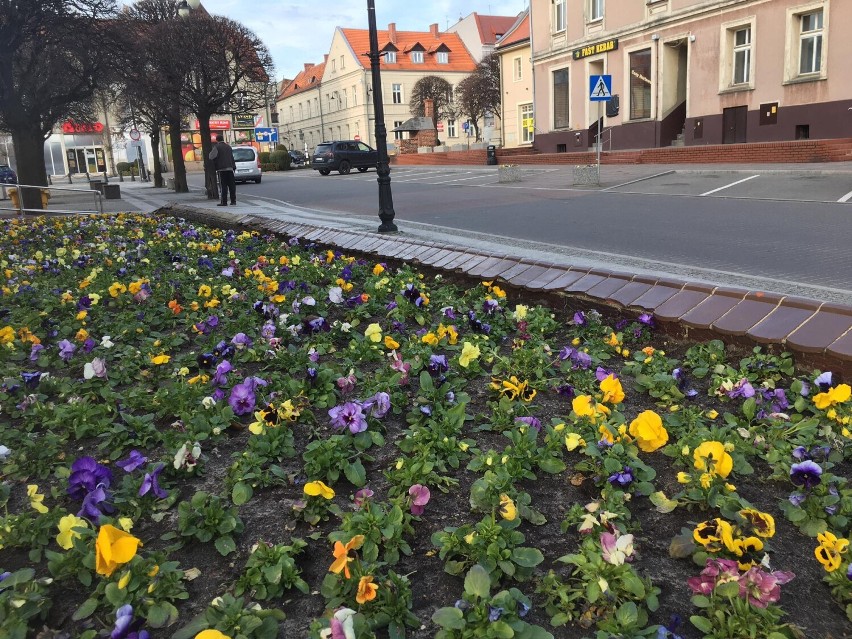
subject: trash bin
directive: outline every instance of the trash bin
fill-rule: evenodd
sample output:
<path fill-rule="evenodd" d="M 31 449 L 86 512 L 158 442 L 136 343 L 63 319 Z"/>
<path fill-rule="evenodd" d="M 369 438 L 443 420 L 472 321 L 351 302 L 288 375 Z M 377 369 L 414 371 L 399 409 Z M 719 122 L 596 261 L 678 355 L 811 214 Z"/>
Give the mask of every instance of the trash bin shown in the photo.
<path fill-rule="evenodd" d="M 120 190 L 120 185 L 116 184 L 105 184 L 103 188 L 103 192 L 105 199 L 109 200 L 116 199 L 121 199 Z"/>
<path fill-rule="evenodd" d="M 487 156 L 486 165 L 497 165 L 498 163 L 496 153 L 496 145 L 487 145 Z"/>

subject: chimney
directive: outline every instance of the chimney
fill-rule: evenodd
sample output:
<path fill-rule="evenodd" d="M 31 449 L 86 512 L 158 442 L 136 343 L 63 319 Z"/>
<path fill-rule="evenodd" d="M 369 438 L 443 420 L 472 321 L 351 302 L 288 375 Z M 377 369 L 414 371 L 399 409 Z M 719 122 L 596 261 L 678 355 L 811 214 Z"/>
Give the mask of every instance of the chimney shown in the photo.
<path fill-rule="evenodd" d="M 313 63 L 304 63 L 304 70 L 306 71 L 310 69 L 313 65 Z"/>
<path fill-rule="evenodd" d="M 388 28 L 388 38 L 390 42 L 396 44 L 396 27 L 395 23 L 389 23 Z"/>
<path fill-rule="evenodd" d="M 324 54 L 324 64 L 327 63 L 329 55 L 328 54 Z"/>
<path fill-rule="evenodd" d="M 433 119 L 434 115 L 434 103 L 432 99 L 427 98 L 423 100 L 424 112 L 424 117 L 431 119 Z"/>
<path fill-rule="evenodd" d="M 438 23 L 435 23 L 430 25 L 430 31 L 431 35 L 435 38 L 439 38 L 439 27 Z"/>

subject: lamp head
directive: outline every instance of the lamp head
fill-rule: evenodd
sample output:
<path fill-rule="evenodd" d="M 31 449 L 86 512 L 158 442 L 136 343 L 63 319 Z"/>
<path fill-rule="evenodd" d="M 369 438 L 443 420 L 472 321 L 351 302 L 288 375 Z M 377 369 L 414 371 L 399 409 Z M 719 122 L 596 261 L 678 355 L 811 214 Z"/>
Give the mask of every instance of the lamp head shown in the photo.
<path fill-rule="evenodd" d="M 197 9 L 200 5 L 201 1 L 199 0 L 187 0 L 187 4 L 189 5 L 190 9 Z"/>
<path fill-rule="evenodd" d="M 187 0 L 181 0 L 178 7 L 178 13 L 180 17 L 184 18 L 188 16 L 191 10 L 188 4 Z"/>

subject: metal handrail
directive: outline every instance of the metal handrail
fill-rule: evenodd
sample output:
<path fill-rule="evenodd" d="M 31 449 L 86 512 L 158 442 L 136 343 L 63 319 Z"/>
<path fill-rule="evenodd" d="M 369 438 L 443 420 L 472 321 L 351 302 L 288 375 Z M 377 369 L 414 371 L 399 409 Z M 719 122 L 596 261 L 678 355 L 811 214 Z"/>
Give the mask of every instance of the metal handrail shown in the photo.
<path fill-rule="evenodd" d="M 595 138 L 596 144 L 599 137 L 601 140 L 601 149 L 606 144 L 610 145 L 608 151 L 611 151 L 612 137 L 613 128 L 605 128 L 596 135 Z"/>
<path fill-rule="evenodd" d="M 6 190 L 10 188 L 14 188 L 18 190 L 18 207 L 0 207 L 0 211 L 6 210 L 13 211 L 17 211 L 19 215 L 30 212 L 35 213 L 42 213 L 46 212 L 67 214 L 82 213 L 80 214 L 98 213 L 103 214 L 103 195 L 98 189 L 79 189 L 63 187 L 34 185 L 15 184 L 11 185 L 2 185 L 3 194 L 5 199 Z M 94 210 L 70 210 L 52 209 L 48 211 L 47 209 L 31 209 L 23 208 L 23 197 L 21 197 L 22 189 L 33 189 L 53 191 L 62 191 L 80 193 L 92 193 L 94 196 L 93 201 L 97 208 Z"/>

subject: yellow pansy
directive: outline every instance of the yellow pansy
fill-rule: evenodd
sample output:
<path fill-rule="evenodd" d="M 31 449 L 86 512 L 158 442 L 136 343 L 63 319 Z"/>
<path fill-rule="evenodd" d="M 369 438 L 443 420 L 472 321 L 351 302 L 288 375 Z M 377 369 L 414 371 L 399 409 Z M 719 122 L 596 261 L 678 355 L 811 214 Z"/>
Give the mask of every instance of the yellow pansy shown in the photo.
<path fill-rule="evenodd" d="M 602 401 L 613 404 L 621 403 L 625 397 L 620 380 L 613 374 L 609 374 L 600 384 L 600 390 L 604 393 Z"/>
<path fill-rule="evenodd" d="M 169 362 L 171 358 L 169 355 L 163 354 L 155 356 L 151 356 L 150 361 L 155 365 L 161 365 L 165 364 Z"/>
<path fill-rule="evenodd" d="M 73 530 L 75 528 L 88 528 L 88 522 L 84 519 L 71 514 L 61 517 L 58 523 L 59 534 L 55 537 L 59 546 L 66 550 L 72 548 L 73 544 L 73 539 L 80 537 L 80 533 Z"/>
<path fill-rule="evenodd" d="M 357 589 L 356 596 L 356 602 L 362 605 L 376 598 L 376 593 L 379 587 L 377 584 L 373 583 L 373 576 L 365 575 L 360 578 Z"/>
<path fill-rule="evenodd" d="M 668 440 L 668 434 L 662 423 L 661 417 L 652 410 L 646 410 L 631 422 L 629 430 L 630 435 L 635 438 L 637 444 L 642 452 L 654 452 L 666 444 Z"/>
<path fill-rule="evenodd" d="M 104 524 L 100 529 L 95 545 L 96 555 L 96 572 L 107 577 L 111 576 L 118 566 L 129 562 L 136 554 L 141 541 L 137 538 L 109 524 Z"/>
<path fill-rule="evenodd" d="M 421 341 L 431 346 L 435 346 L 439 343 L 439 339 L 435 333 L 430 332 L 422 336 Z"/>
<path fill-rule="evenodd" d="M 698 446 L 694 451 L 693 455 L 694 461 L 694 467 L 698 470 L 725 478 L 729 475 L 733 468 L 733 460 L 729 453 L 725 451 L 725 446 L 721 442 L 715 441 L 705 441 Z"/>
<path fill-rule="evenodd" d="M 376 264 L 373 269 L 372 271 L 373 275 L 377 276 L 384 272 L 385 268 L 380 264 Z"/>
<path fill-rule="evenodd" d="M 838 569 L 842 562 L 842 555 L 848 551 L 850 541 L 842 538 L 838 538 L 833 533 L 826 531 L 817 535 L 817 539 L 820 545 L 815 550 L 815 556 L 827 572 L 832 572 Z"/>
<path fill-rule="evenodd" d="M 844 403 L 852 397 L 852 387 L 847 384 L 841 384 L 836 387 L 831 388 L 826 392 L 817 394 L 813 399 L 816 408 L 823 410 L 831 406 Z"/>
<path fill-rule="evenodd" d="M 580 447 L 585 447 L 586 444 L 583 438 L 578 434 L 573 432 L 566 435 L 565 440 L 565 444 L 568 451 L 572 451 Z"/>
<path fill-rule="evenodd" d="M 127 287 L 123 284 L 119 282 L 115 282 L 109 287 L 108 291 L 111 297 L 116 298 L 127 291 Z"/>
<path fill-rule="evenodd" d="M 517 517 L 517 509 L 515 504 L 511 498 L 505 493 L 500 495 L 500 506 L 499 511 L 502 518 L 508 521 L 514 521 Z"/>
<path fill-rule="evenodd" d="M 207 629 L 202 631 L 195 635 L 194 639 L 231 639 L 230 637 L 215 629 Z"/>
<path fill-rule="evenodd" d="M 513 313 L 513 319 L 520 321 L 525 319 L 527 315 L 528 311 L 528 306 L 519 304 L 517 304 Z"/>
<path fill-rule="evenodd" d="M 304 493 L 309 496 L 320 496 L 327 500 L 333 499 L 335 495 L 334 490 L 321 481 L 315 481 L 304 484 Z"/>
<path fill-rule="evenodd" d="M 27 485 L 27 495 L 30 501 L 31 507 L 42 514 L 49 512 L 49 509 L 42 503 L 46 497 L 42 494 L 38 493 L 38 486 L 33 484 L 31 485 Z"/>
<path fill-rule="evenodd" d="M 8 325 L 0 329 L 0 344 L 5 344 L 13 342 L 15 338 L 15 332 L 13 328 Z"/>
<path fill-rule="evenodd" d="M 199 287 L 197 295 L 199 297 L 209 297 L 212 293 L 211 286 L 204 284 Z"/>
<path fill-rule="evenodd" d="M 77 320 L 84 320 L 87 316 L 88 312 L 86 310 L 82 310 L 77 313 L 77 314 L 75 318 Z"/>
<path fill-rule="evenodd" d="M 401 345 L 390 336 L 389 335 L 384 337 L 384 344 L 387 349 L 392 350 L 398 349 Z"/>
<path fill-rule="evenodd" d="M 692 481 L 692 477 L 686 472 L 680 471 L 677 475 L 677 479 L 678 483 L 683 484 L 687 484 Z"/>
<path fill-rule="evenodd" d="M 464 342 L 463 348 L 459 358 L 459 365 L 465 368 L 467 368 L 471 362 L 477 359 L 481 355 L 479 347 L 469 342 Z"/>
<path fill-rule="evenodd" d="M 366 329 L 364 334 L 366 338 L 375 343 L 382 342 L 382 331 L 381 326 L 377 323 L 371 323 Z"/>

